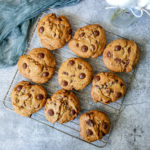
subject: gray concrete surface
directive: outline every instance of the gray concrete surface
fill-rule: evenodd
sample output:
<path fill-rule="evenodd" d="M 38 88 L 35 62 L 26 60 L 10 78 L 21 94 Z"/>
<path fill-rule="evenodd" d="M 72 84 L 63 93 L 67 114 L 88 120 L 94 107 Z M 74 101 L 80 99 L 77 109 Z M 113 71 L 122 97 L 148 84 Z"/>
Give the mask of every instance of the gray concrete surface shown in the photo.
<path fill-rule="evenodd" d="M 61 9 L 65 14 L 69 14 L 77 17 L 83 18 L 88 22 L 99 23 L 103 26 L 108 30 L 127 38 L 132 39 L 138 42 L 139 44 L 145 46 L 142 50 L 142 54 L 140 62 L 137 67 L 137 71 L 134 79 L 129 89 L 125 99 L 121 114 L 113 131 L 108 145 L 102 149 L 109 150 L 150 150 L 150 88 L 150 17 L 146 15 L 139 19 L 133 24 L 130 27 L 123 29 L 116 28 L 110 25 L 109 20 L 109 11 L 104 9 L 106 5 L 105 1 L 93 0 L 83 0 L 77 5 Z M 49 150 L 47 149 L 58 150 L 62 149 L 65 150 L 77 150 L 81 149 L 86 150 L 95 150 L 99 148 L 97 148 L 70 137 L 31 120 L 27 118 L 24 118 L 12 112 L 8 111 L 3 107 L 2 102 L 16 69 L 16 66 L 4 69 L 0 69 L 0 135 L 0 150 Z"/>

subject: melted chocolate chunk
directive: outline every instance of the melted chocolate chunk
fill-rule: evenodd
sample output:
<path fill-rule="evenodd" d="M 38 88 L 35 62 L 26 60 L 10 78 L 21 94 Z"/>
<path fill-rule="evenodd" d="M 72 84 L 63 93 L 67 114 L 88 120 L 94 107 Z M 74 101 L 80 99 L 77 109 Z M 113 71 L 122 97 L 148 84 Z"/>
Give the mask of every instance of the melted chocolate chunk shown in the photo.
<path fill-rule="evenodd" d="M 121 50 L 121 46 L 120 45 L 116 45 L 118 46 L 115 46 L 115 51 L 120 51 Z"/>
<path fill-rule="evenodd" d="M 45 97 L 41 94 L 38 94 L 36 98 L 38 99 L 36 100 L 41 100 Z"/>
<path fill-rule="evenodd" d="M 81 73 L 79 76 L 80 79 L 84 79 L 86 77 L 85 73 Z"/>
<path fill-rule="evenodd" d="M 71 66 L 75 64 L 75 61 L 74 60 L 70 60 L 69 63 Z"/>
<path fill-rule="evenodd" d="M 50 76 L 49 75 L 49 73 L 47 72 L 45 72 L 41 75 L 44 77 Z"/>
<path fill-rule="evenodd" d="M 81 48 L 82 52 L 87 52 L 88 51 L 88 47 L 85 45 L 84 44 Z"/>
<path fill-rule="evenodd" d="M 99 76 L 95 76 L 94 79 L 96 82 L 100 80 L 100 77 Z"/>
<path fill-rule="evenodd" d="M 51 109 L 49 109 L 48 112 L 49 115 L 52 116 L 54 115 L 54 111 Z"/>
<path fill-rule="evenodd" d="M 44 54 L 42 53 L 38 53 L 38 58 L 44 58 Z"/>
<path fill-rule="evenodd" d="M 44 31 L 44 27 L 40 27 L 39 30 L 40 33 L 43 33 Z"/>
<path fill-rule="evenodd" d="M 94 126 L 94 123 L 90 118 L 86 123 L 90 126 L 92 126 L 90 127 Z"/>
<path fill-rule="evenodd" d="M 108 126 L 106 122 L 103 122 L 102 125 L 103 128 L 106 129 L 107 129 Z"/>
<path fill-rule="evenodd" d="M 99 31 L 95 30 L 97 31 L 94 31 L 93 33 L 95 37 L 99 35 Z"/>
<path fill-rule="evenodd" d="M 76 112 L 73 108 L 70 112 L 71 117 L 72 116 L 76 114 Z"/>
<path fill-rule="evenodd" d="M 16 89 L 18 92 L 21 91 L 21 90 L 23 86 L 22 85 L 18 85 L 16 88 Z"/>
<path fill-rule="evenodd" d="M 25 63 L 23 63 L 23 68 L 26 69 L 27 68 L 27 64 Z"/>
<path fill-rule="evenodd" d="M 62 84 L 63 86 L 67 86 L 68 84 L 68 82 L 64 80 L 63 79 Z"/>
<path fill-rule="evenodd" d="M 93 135 L 93 131 L 89 129 L 86 131 L 87 136 L 89 136 Z"/>

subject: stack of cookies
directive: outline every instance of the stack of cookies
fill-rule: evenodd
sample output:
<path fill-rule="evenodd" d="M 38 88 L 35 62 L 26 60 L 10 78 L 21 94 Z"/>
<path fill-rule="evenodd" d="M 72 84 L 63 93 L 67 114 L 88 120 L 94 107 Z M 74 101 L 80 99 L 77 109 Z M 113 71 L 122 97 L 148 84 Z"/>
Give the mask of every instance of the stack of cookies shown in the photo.
<path fill-rule="evenodd" d="M 100 102 L 106 105 L 116 101 L 125 95 L 126 89 L 125 82 L 117 75 L 112 72 L 131 72 L 134 66 L 138 63 L 140 55 L 139 49 L 136 43 L 130 40 L 124 39 L 118 39 L 113 41 L 106 46 L 106 34 L 104 28 L 97 24 L 88 25 L 81 28 L 76 31 L 72 38 L 72 29 L 68 19 L 64 16 L 57 17 L 53 12 L 43 17 L 39 22 L 37 26 L 37 33 L 44 48 L 37 48 L 33 49 L 26 55 L 21 56 L 18 62 L 18 69 L 21 75 L 35 83 L 34 85 L 27 81 L 20 81 L 13 89 L 11 95 L 12 104 L 14 108 L 15 112 L 23 116 L 29 117 L 34 113 L 45 107 L 45 118 L 51 123 L 57 122 L 61 124 L 75 119 L 80 112 L 80 103 L 78 97 L 70 90 L 81 90 L 83 89 L 92 82 L 91 93 L 92 98 L 95 103 Z M 85 141 L 92 142 L 101 139 L 104 135 L 108 133 L 110 128 L 110 119 L 106 114 L 97 110 L 92 110 L 81 115 L 79 120 L 80 134 Z M 68 42 L 69 49 L 79 57 L 75 58 L 70 58 L 63 62 L 59 68 L 58 73 L 58 82 L 62 88 L 54 93 L 51 97 L 47 98 L 47 91 L 39 84 L 43 84 L 47 82 L 51 79 L 55 72 L 56 61 L 54 56 L 49 52 L 52 50 L 56 50 L 64 46 Z M 97 59 L 99 55 L 103 55 L 103 61 L 106 66 L 111 72 L 100 72 L 94 76 L 92 66 L 81 58 L 88 58 Z"/>

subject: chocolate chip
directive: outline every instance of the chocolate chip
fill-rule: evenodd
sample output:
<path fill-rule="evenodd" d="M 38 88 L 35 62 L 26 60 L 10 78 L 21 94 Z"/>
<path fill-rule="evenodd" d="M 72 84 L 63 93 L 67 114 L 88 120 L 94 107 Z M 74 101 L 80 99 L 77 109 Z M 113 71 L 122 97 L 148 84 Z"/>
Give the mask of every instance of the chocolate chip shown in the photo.
<path fill-rule="evenodd" d="M 106 129 L 107 129 L 108 126 L 106 122 L 103 122 L 102 125 L 103 128 Z"/>
<path fill-rule="evenodd" d="M 98 36 L 99 35 L 99 31 L 96 30 L 92 33 L 94 33 L 94 36 Z"/>
<path fill-rule="evenodd" d="M 85 34 L 83 31 L 80 35 L 80 37 L 83 37 Z"/>
<path fill-rule="evenodd" d="M 54 115 L 54 111 L 51 109 L 49 109 L 48 112 L 49 115 L 52 116 Z"/>
<path fill-rule="evenodd" d="M 62 21 L 62 19 L 58 17 L 58 18 L 55 19 L 58 21 Z"/>
<path fill-rule="evenodd" d="M 78 44 L 77 42 L 76 47 L 79 47 L 79 43 Z"/>
<path fill-rule="evenodd" d="M 111 57 L 111 54 L 109 50 L 107 53 L 107 57 Z"/>
<path fill-rule="evenodd" d="M 123 94 L 119 92 L 117 93 L 116 94 L 116 98 L 120 98 L 122 95 Z"/>
<path fill-rule="evenodd" d="M 72 116 L 76 114 L 74 113 L 76 113 L 74 109 L 73 108 L 70 112 L 71 117 Z"/>
<path fill-rule="evenodd" d="M 70 60 L 69 63 L 71 66 L 75 64 L 75 61 L 74 60 Z"/>
<path fill-rule="evenodd" d="M 40 27 L 39 30 L 40 33 L 43 33 L 44 31 L 44 27 Z"/>
<path fill-rule="evenodd" d="M 115 58 L 114 60 L 119 63 L 121 63 L 122 62 L 120 58 Z"/>
<path fill-rule="evenodd" d="M 68 75 L 68 73 L 67 72 L 63 72 L 63 74 Z"/>
<path fill-rule="evenodd" d="M 125 85 L 122 83 L 120 83 L 121 88 L 123 86 Z"/>
<path fill-rule="evenodd" d="M 82 66 L 80 65 L 78 65 L 78 69 L 81 70 L 82 68 Z"/>
<path fill-rule="evenodd" d="M 81 73 L 79 76 L 80 79 L 84 79 L 86 77 L 85 73 Z"/>
<path fill-rule="evenodd" d="M 41 94 L 38 94 L 36 97 L 37 100 L 41 100 L 45 97 Z"/>
<path fill-rule="evenodd" d="M 68 32 L 68 34 L 72 34 L 72 29 L 69 29 Z"/>
<path fill-rule="evenodd" d="M 127 50 L 127 51 L 130 55 L 131 49 L 131 48 L 130 46 Z"/>
<path fill-rule="evenodd" d="M 26 69 L 27 68 L 27 64 L 25 63 L 23 63 L 23 68 Z"/>
<path fill-rule="evenodd" d="M 88 47 L 85 45 L 84 44 L 81 48 L 82 52 L 87 52 L 88 51 Z"/>
<path fill-rule="evenodd" d="M 49 75 L 49 73 L 47 72 L 45 72 L 41 75 L 44 77 L 50 76 Z"/>
<path fill-rule="evenodd" d="M 121 50 L 121 46 L 120 45 L 116 45 L 118 46 L 115 46 L 115 51 L 120 51 Z"/>
<path fill-rule="evenodd" d="M 19 92 L 22 88 L 23 86 L 22 85 L 18 85 L 16 88 L 17 91 Z"/>
<path fill-rule="evenodd" d="M 67 86 L 68 84 L 68 82 L 64 80 L 63 79 L 62 84 L 63 86 Z"/>
<path fill-rule="evenodd" d="M 105 133 L 102 131 L 101 130 L 102 136 L 105 136 Z"/>
<path fill-rule="evenodd" d="M 44 58 L 44 54 L 42 53 L 38 53 L 38 58 Z"/>
<path fill-rule="evenodd" d="M 93 134 L 92 130 L 88 129 L 86 132 L 87 136 L 89 136 L 93 135 Z"/>
<path fill-rule="evenodd" d="M 100 80 L 100 77 L 99 76 L 95 76 L 94 79 L 96 82 Z"/>
<path fill-rule="evenodd" d="M 90 126 L 92 126 L 90 127 L 94 126 L 94 123 L 90 118 L 86 123 Z"/>

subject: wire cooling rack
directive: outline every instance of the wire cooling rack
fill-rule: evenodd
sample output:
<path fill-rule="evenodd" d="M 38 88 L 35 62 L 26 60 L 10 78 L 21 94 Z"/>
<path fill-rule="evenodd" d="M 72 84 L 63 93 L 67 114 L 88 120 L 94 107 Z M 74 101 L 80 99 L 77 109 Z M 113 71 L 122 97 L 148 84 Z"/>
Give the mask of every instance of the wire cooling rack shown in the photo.
<path fill-rule="evenodd" d="M 80 116 L 83 112 L 87 112 L 89 110 L 96 109 L 104 112 L 107 113 L 110 118 L 111 122 L 111 128 L 109 134 L 105 135 L 102 139 L 91 143 L 87 143 L 97 147 L 102 148 L 106 146 L 109 141 L 110 136 L 114 126 L 120 114 L 121 109 L 125 97 L 122 98 L 116 102 L 105 105 L 100 103 L 95 104 L 92 99 L 90 94 L 91 84 L 89 86 L 84 89 L 80 91 L 74 91 L 74 92 L 78 97 L 80 101 L 81 107 L 81 111 L 78 117 L 74 120 L 64 124 L 57 124 L 59 123 L 52 124 L 48 122 L 45 118 L 44 113 L 44 109 L 43 109 L 36 113 L 29 118 L 44 125 L 54 129 L 65 134 L 75 138 L 84 142 L 86 142 L 80 137 L 79 132 L 79 126 L 78 121 Z M 60 87 L 57 80 L 58 76 L 57 72 L 60 65 L 63 61 L 71 57 L 77 57 L 68 49 L 67 45 L 60 49 L 61 50 L 52 51 L 56 59 L 57 64 L 56 67 L 55 75 L 50 79 L 48 83 L 42 85 L 47 89 L 48 95 L 49 96 L 56 92 Z M 23 80 L 28 80 L 24 78 L 19 74 L 18 70 L 16 70 L 16 72 L 13 78 L 5 97 L 3 101 L 4 106 L 8 109 L 13 111 L 13 107 L 12 106 L 10 97 L 11 91 L 15 84 Z M 33 48 L 42 47 L 42 46 L 36 32 L 36 29 L 37 23 L 39 19 L 38 19 L 33 28 L 30 37 L 27 49 L 25 53 L 29 51 Z M 84 59 L 87 61 L 92 65 L 94 72 L 94 74 L 105 71 L 108 71 L 105 67 L 102 60 L 101 56 L 96 59 Z M 75 32 L 77 28 L 82 27 L 88 24 L 92 24 L 92 22 L 88 23 L 83 20 L 78 19 L 74 19 L 73 16 L 69 16 L 65 14 L 70 21 L 71 24 L 73 29 L 73 33 Z M 118 73 L 124 80 L 126 83 L 127 89 L 127 91 L 134 77 L 135 71 L 135 70 L 131 72 L 127 74 L 128 73 Z M 116 39 L 121 38 L 120 36 L 110 32 L 106 31 L 107 37 L 107 44 L 111 41 Z M 58 15 L 62 15 L 62 13 L 57 10 L 49 10 L 45 12 L 38 18 L 42 17 L 48 13 L 53 12 L 57 14 Z"/>

